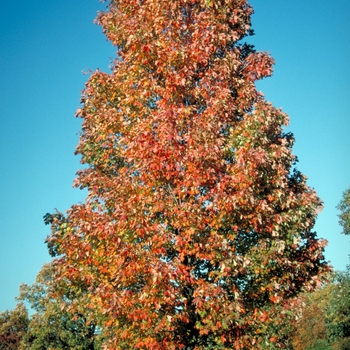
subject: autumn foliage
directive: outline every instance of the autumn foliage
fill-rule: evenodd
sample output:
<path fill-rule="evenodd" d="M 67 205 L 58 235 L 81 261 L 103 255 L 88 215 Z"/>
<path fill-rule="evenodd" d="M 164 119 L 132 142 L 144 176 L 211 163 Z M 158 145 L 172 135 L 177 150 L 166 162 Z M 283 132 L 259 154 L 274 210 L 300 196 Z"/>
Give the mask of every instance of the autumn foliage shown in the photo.
<path fill-rule="evenodd" d="M 88 191 L 86 202 L 71 207 L 66 216 L 56 213 L 45 217 L 52 226 L 52 234 L 47 240 L 51 253 L 56 256 L 57 277 L 69 285 L 75 293 L 84 295 L 79 306 L 94 311 L 109 334 L 108 349 L 251 349 L 283 347 L 278 334 L 272 334 L 267 326 L 274 323 L 276 311 L 293 301 L 300 291 L 313 289 L 319 282 L 319 276 L 328 269 L 323 257 L 324 241 L 318 239 L 312 230 L 321 202 L 313 190 L 306 185 L 306 177 L 294 168 L 295 157 L 292 153 L 293 135 L 282 130 L 288 123 L 288 116 L 268 103 L 256 89 L 255 82 L 272 74 L 273 58 L 241 40 L 251 33 L 252 7 L 244 0 L 112 0 L 97 19 L 107 37 L 118 49 L 111 73 L 95 72 L 90 76 L 82 95 L 82 106 L 76 113 L 84 121 L 77 151 L 86 167 L 78 172 L 75 185 Z"/>
<path fill-rule="evenodd" d="M 22 303 L 16 305 L 15 309 L 10 311 L 6 310 L 6 311 L 0 313 L 0 350 L 15 350 L 19 349 L 20 344 L 28 329 L 29 320 L 27 311 Z"/>

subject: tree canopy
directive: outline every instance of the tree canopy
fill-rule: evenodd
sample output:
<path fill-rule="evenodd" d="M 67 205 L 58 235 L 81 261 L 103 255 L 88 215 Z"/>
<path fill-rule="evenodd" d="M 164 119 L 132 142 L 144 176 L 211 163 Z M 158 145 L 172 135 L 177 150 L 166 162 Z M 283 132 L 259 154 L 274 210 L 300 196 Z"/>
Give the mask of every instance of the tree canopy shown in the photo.
<path fill-rule="evenodd" d="M 22 284 L 20 287 L 20 293 L 18 300 L 29 305 L 32 313 L 30 317 L 27 329 L 22 338 L 19 349 L 24 349 L 40 350 L 47 349 L 64 350 L 68 349 L 77 350 L 95 350 L 100 349 L 99 332 L 96 326 L 96 322 L 91 318 L 91 312 L 86 311 L 81 311 L 70 312 L 70 307 L 72 303 L 79 303 L 79 301 L 69 289 L 69 286 L 65 286 L 65 291 L 61 298 L 55 297 L 62 287 L 55 279 L 53 264 L 45 264 L 38 274 L 35 282 L 31 285 Z"/>
<path fill-rule="evenodd" d="M 337 207 L 338 210 L 340 211 L 339 216 L 339 224 L 342 226 L 344 234 L 349 235 L 350 233 L 350 188 L 345 191 L 344 192 L 341 200 Z"/>
<path fill-rule="evenodd" d="M 301 299 L 305 305 L 301 310 L 302 317 L 295 324 L 292 331 L 289 335 L 293 344 L 293 350 L 345 350 L 350 349 L 350 264 L 345 271 L 338 272 L 334 272 L 330 279 L 332 281 L 312 293 L 302 295 Z M 342 227 L 342 234 L 349 234 L 350 220 L 349 212 L 350 198 L 350 188 L 343 193 L 341 201 L 337 207 L 340 211 L 339 216 L 339 222 Z"/>
<path fill-rule="evenodd" d="M 24 305 L 21 303 L 16 306 L 14 310 L 9 311 L 7 310 L 0 313 L 0 350 L 18 350 L 19 346 L 22 339 L 26 333 L 28 328 L 29 320 L 27 311 Z"/>
<path fill-rule="evenodd" d="M 108 349 L 271 349 L 284 346 L 280 334 L 270 332 L 282 310 L 287 310 L 301 291 L 315 289 L 328 267 L 323 256 L 325 241 L 317 238 L 313 228 L 317 214 L 322 204 L 315 191 L 307 186 L 305 176 L 295 168 L 296 157 L 292 154 L 293 136 L 282 129 L 288 124 L 288 116 L 270 103 L 256 90 L 255 82 L 272 74 L 273 59 L 266 53 L 257 51 L 242 40 L 252 33 L 251 22 L 252 8 L 246 0 L 115 0 L 107 2 L 107 10 L 98 15 L 97 20 L 107 37 L 118 49 L 111 73 L 93 72 L 86 84 L 77 114 L 83 121 L 77 152 L 86 166 L 79 173 L 74 185 L 89 191 L 85 203 L 73 205 L 65 215 L 58 212 L 46 215 L 45 221 L 53 226 L 47 241 L 50 251 L 56 258 L 57 279 L 67 281 L 84 309 L 93 309 L 109 336 Z"/>

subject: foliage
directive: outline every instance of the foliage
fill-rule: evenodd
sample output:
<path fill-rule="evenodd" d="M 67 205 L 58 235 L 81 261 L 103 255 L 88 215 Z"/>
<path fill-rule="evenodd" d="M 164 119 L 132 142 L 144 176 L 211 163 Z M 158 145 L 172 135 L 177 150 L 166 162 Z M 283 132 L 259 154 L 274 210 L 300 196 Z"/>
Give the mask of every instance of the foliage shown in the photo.
<path fill-rule="evenodd" d="M 300 299 L 303 305 L 301 316 L 294 326 L 291 335 L 294 350 L 298 350 L 331 349 L 329 344 L 326 323 L 326 316 L 334 286 L 333 284 L 329 284 L 316 291 L 302 295 Z"/>
<path fill-rule="evenodd" d="M 339 222 L 343 229 L 343 233 L 348 235 L 349 233 L 350 235 L 350 188 L 343 193 L 343 195 L 342 199 L 340 202 L 337 207 L 340 211 L 339 218 Z"/>
<path fill-rule="evenodd" d="M 250 17 L 253 11 L 246 0 L 113 0 L 108 3 L 107 11 L 99 14 L 97 20 L 112 43 L 117 46 L 117 58 L 110 74 L 97 71 L 91 75 L 82 96 L 82 106 L 76 114 L 84 120 L 77 152 L 88 166 L 79 172 L 75 185 L 88 190 L 87 202 L 71 207 L 66 216 L 58 212 L 45 215 L 45 222 L 52 224 L 52 233 L 47 240 L 50 252 L 55 256 L 59 280 L 67 281 L 83 309 L 93 309 L 98 319 L 110 335 L 109 349 L 267 349 L 285 347 L 279 333 L 279 316 L 301 291 L 315 288 L 328 267 L 323 256 L 325 241 L 318 239 L 312 230 L 322 202 L 306 183 L 306 177 L 294 168 L 296 158 L 292 153 L 293 135 L 282 130 L 288 123 L 288 116 L 268 103 L 255 88 L 255 81 L 271 75 L 273 60 L 268 54 L 256 51 L 253 46 L 243 43 L 241 39 L 252 33 Z"/>
<path fill-rule="evenodd" d="M 72 295 L 65 295 L 65 298 L 61 300 L 56 300 L 53 294 L 59 287 L 54 278 L 54 270 L 52 264 L 46 264 L 39 273 L 34 284 L 30 286 L 22 284 L 20 288 L 20 293 L 19 300 L 29 304 L 33 312 L 31 316 L 27 332 L 25 334 L 21 343 L 21 349 L 31 349 L 36 350 L 53 349 L 57 350 L 62 349 L 87 350 L 100 349 L 97 332 L 95 323 L 89 320 L 86 314 L 73 314 L 66 310 L 71 303 Z"/>
<path fill-rule="evenodd" d="M 348 267 L 346 271 L 338 273 L 336 279 L 334 287 L 332 290 L 330 301 L 327 311 L 326 323 L 329 336 L 331 342 L 339 343 L 335 345 L 335 349 L 350 349 L 350 268 Z"/>
<path fill-rule="evenodd" d="M 327 327 L 329 331 L 330 340 L 333 341 L 333 349 L 338 350 L 346 350 L 350 349 L 350 265 L 348 265 L 346 271 L 338 273 L 336 277 L 335 284 L 336 286 L 333 291 L 329 306 L 327 318 Z M 339 222 L 343 229 L 342 233 L 347 235 L 350 234 L 350 188 L 344 192 L 341 200 L 337 207 L 340 211 L 339 218 Z"/>
<path fill-rule="evenodd" d="M 311 350 L 315 349 L 319 350 L 323 349 L 342 350 L 349 349 L 350 339 L 350 272 L 348 267 L 347 271 L 335 273 L 332 278 L 332 282 L 326 285 L 322 288 L 312 293 L 302 295 L 304 305 L 302 309 L 302 316 L 294 326 L 291 336 L 294 350 Z"/>
<path fill-rule="evenodd" d="M 0 313 L 0 350 L 12 350 L 18 349 L 21 340 L 25 334 L 27 330 L 29 321 L 27 311 L 24 305 L 19 303 L 14 310 L 10 311 L 6 310 L 6 311 Z"/>
<path fill-rule="evenodd" d="M 328 341 L 324 339 L 316 339 L 314 343 L 310 346 L 306 348 L 303 349 L 307 350 L 333 350 L 334 348 L 330 345 Z"/>

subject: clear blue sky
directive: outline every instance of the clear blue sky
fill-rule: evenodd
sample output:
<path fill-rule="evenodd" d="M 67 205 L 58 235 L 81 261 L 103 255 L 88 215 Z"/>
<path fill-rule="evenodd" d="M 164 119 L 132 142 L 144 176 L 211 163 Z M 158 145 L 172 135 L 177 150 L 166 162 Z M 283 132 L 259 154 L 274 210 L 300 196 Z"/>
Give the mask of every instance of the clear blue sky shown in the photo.
<path fill-rule="evenodd" d="M 43 224 L 43 215 L 57 208 L 63 212 L 74 203 L 83 201 L 85 193 L 72 188 L 72 182 L 80 166 L 78 157 L 73 155 L 81 122 L 74 118 L 74 112 L 79 105 L 80 93 L 87 78 L 81 71 L 98 68 L 106 72 L 115 50 L 106 40 L 99 27 L 93 24 L 97 10 L 104 7 L 96 0 L 69 0 L 51 1 L 18 0 L 2 2 L 0 14 L 0 120 L 2 134 L 0 140 L 1 163 L 0 172 L 0 311 L 13 308 L 20 283 L 32 283 L 42 264 L 50 260 L 44 241 L 50 229 Z M 269 51 L 276 60 L 274 76 L 259 83 L 258 87 L 275 106 L 280 107 L 290 115 L 291 123 L 289 129 L 296 137 L 294 152 L 299 158 L 298 168 L 309 177 L 308 182 L 324 201 L 325 207 L 318 220 L 316 227 L 319 236 L 329 240 L 326 256 L 336 269 L 343 270 L 349 261 L 350 238 L 340 234 L 336 206 L 343 192 L 350 184 L 350 119 L 350 52 L 349 33 L 350 0 L 296 0 L 292 2 L 277 0 L 250 0 L 255 9 L 253 24 L 256 35 L 250 39 L 257 49 Z"/>

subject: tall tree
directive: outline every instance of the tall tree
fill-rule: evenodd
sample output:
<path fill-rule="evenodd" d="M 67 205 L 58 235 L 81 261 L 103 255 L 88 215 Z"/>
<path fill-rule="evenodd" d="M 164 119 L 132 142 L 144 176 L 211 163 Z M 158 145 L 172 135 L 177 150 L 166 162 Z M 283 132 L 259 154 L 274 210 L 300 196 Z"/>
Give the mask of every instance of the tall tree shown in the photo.
<path fill-rule="evenodd" d="M 288 123 L 288 116 L 265 100 L 255 87 L 256 81 L 272 74 L 273 58 L 241 40 L 251 33 L 252 7 L 244 0 L 110 0 L 106 11 L 99 14 L 97 20 L 107 37 L 117 48 L 117 56 L 111 74 L 95 71 L 89 79 L 82 96 L 82 106 L 76 114 L 84 120 L 77 152 L 87 166 L 79 172 L 75 185 L 88 190 L 86 202 L 71 207 L 66 216 L 56 213 L 46 216 L 46 221 L 52 224 L 52 233 L 47 241 L 52 254 L 57 256 L 56 262 L 60 278 L 69 280 L 77 294 L 82 287 L 86 307 L 94 308 L 103 324 L 111 333 L 110 349 L 253 349 L 278 347 L 278 334 L 270 335 L 265 326 L 273 323 L 276 310 L 303 290 L 315 288 L 323 271 L 328 269 L 323 256 L 325 241 L 318 239 L 312 230 L 321 202 L 314 191 L 307 186 L 306 177 L 294 168 L 296 158 L 292 153 L 293 135 L 282 130 Z"/>

